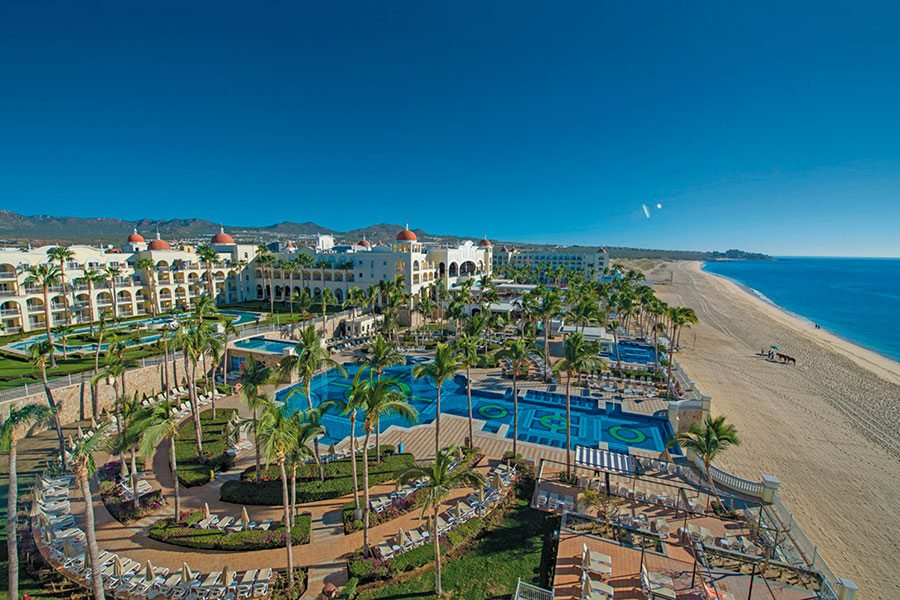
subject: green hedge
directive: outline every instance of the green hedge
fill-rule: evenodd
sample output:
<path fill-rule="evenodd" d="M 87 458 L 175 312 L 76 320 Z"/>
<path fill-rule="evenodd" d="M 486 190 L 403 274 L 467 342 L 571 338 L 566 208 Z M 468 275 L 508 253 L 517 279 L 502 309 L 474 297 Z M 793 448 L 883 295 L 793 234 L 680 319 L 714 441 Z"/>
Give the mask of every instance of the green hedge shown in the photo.
<path fill-rule="evenodd" d="M 226 471 L 234 465 L 234 458 L 225 453 L 228 447 L 226 436 L 227 424 L 233 417 L 237 411 L 236 409 L 216 409 L 216 419 L 212 419 L 212 409 L 202 411 L 200 416 L 203 435 L 203 448 L 206 460 L 200 460 L 196 452 L 195 429 L 193 419 L 189 418 L 179 429 L 175 447 L 179 481 L 188 488 L 205 484 L 210 481 L 210 471 Z"/>
<path fill-rule="evenodd" d="M 297 503 L 305 503 L 331 499 L 352 493 L 353 489 L 352 468 L 350 459 L 333 461 L 324 465 L 326 478 L 323 482 L 318 479 L 318 472 L 315 464 L 304 464 L 298 470 Z M 221 500 L 226 502 L 255 505 L 280 505 L 282 501 L 282 491 L 279 472 L 275 465 L 263 470 L 261 482 L 257 483 L 255 479 L 255 467 L 247 468 L 239 481 L 228 481 L 221 487 Z M 374 460 L 374 450 L 370 450 L 369 474 L 370 486 L 378 485 L 393 480 L 398 472 L 414 464 L 414 457 L 410 454 L 395 454 L 392 448 L 382 446 L 382 459 L 379 463 Z M 358 471 L 359 485 L 362 486 L 362 465 L 360 460 L 357 465 Z"/>
<path fill-rule="evenodd" d="M 174 523 L 172 518 L 167 518 L 152 525 L 149 532 L 151 538 L 167 543 L 196 549 L 234 551 L 250 551 L 284 547 L 285 543 L 285 530 L 283 526 L 269 530 L 252 530 L 236 532 L 229 532 L 216 529 L 197 529 L 190 526 L 202 516 L 201 511 L 183 514 L 181 522 Z M 291 535 L 294 545 L 306 544 L 310 541 L 311 519 L 310 514 L 302 514 L 295 517 Z"/>

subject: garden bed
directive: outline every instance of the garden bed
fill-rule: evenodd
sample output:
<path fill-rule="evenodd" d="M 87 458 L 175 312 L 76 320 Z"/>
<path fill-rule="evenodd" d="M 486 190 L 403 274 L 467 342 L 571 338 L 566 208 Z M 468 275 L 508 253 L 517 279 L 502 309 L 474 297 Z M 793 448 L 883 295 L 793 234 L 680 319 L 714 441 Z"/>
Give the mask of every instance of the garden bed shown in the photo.
<path fill-rule="evenodd" d="M 226 471 L 234 465 L 234 457 L 227 454 L 228 445 L 227 432 L 228 422 L 233 419 L 238 410 L 235 409 L 225 409 L 217 408 L 216 419 L 212 419 L 212 409 L 203 410 L 200 415 L 203 437 L 204 461 L 197 455 L 194 420 L 190 418 L 180 426 L 175 445 L 179 481 L 186 487 L 194 487 L 210 482 L 213 472 Z"/>
<path fill-rule="evenodd" d="M 298 468 L 297 479 L 297 503 L 301 504 L 340 497 L 353 492 L 352 461 L 348 458 L 324 464 L 325 481 L 319 480 L 317 466 L 312 463 L 305 463 Z M 240 480 L 226 482 L 221 489 L 221 501 L 241 504 L 274 506 L 282 504 L 282 489 L 278 467 L 271 465 L 263 470 L 260 482 L 255 482 L 255 467 L 251 467 L 244 471 Z M 392 446 L 382 445 L 382 459 L 379 463 L 374 460 L 374 449 L 369 450 L 369 480 L 370 486 L 382 484 L 394 479 L 400 471 L 413 465 L 415 459 L 411 453 L 396 454 Z M 359 486 L 363 484 L 363 472 L 361 460 L 357 460 Z"/>
<path fill-rule="evenodd" d="M 161 490 L 154 490 L 140 497 L 137 507 L 132 500 L 121 497 L 115 491 L 121 467 L 121 462 L 117 460 L 106 463 L 97 472 L 102 501 L 107 509 L 114 518 L 126 525 L 145 516 L 154 512 L 165 503 Z"/>
<path fill-rule="evenodd" d="M 179 523 L 174 523 L 171 517 L 158 522 L 150 527 L 149 535 L 152 539 L 179 546 L 207 550 L 240 551 L 251 551 L 285 547 L 285 530 L 283 526 L 268 530 L 251 530 L 236 532 L 223 531 L 218 529 L 199 529 L 191 526 L 203 518 L 202 511 L 183 512 Z M 311 514 L 296 515 L 291 534 L 294 546 L 310 543 Z"/>

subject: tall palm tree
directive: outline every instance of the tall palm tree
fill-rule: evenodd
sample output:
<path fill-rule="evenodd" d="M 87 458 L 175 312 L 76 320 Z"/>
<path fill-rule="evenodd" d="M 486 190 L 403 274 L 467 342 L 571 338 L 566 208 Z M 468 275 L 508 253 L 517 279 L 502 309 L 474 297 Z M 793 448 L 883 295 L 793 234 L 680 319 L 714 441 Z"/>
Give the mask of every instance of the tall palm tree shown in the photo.
<path fill-rule="evenodd" d="M 434 360 L 424 364 L 416 365 L 413 369 L 413 374 L 415 378 L 431 377 L 436 387 L 435 428 L 435 456 L 439 452 L 440 448 L 441 389 L 445 381 L 451 378 L 462 368 L 463 364 L 455 348 L 445 343 L 437 343 Z"/>
<path fill-rule="evenodd" d="M 53 412 L 54 420 L 54 427 L 56 431 L 60 450 L 61 465 L 65 468 L 66 464 L 66 446 L 57 405 L 50 388 L 47 376 L 47 363 L 53 352 L 53 343 L 44 339 L 31 345 L 30 350 L 32 363 L 37 367 L 40 373 L 49 409 Z"/>
<path fill-rule="evenodd" d="M 240 394 L 251 410 L 251 422 L 254 434 L 255 460 L 255 470 L 256 482 L 260 482 L 261 474 L 261 451 L 259 431 L 259 413 L 267 408 L 271 402 L 269 396 L 260 389 L 272 380 L 271 370 L 263 363 L 251 357 L 246 364 L 246 368 L 241 374 L 240 380 L 241 388 Z"/>
<path fill-rule="evenodd" d="M 287 406 L 283 405 L 279 406 L 271 405 L 262 414 L 259 421 L 259 435 L 267 468 L 273 461 L 278 464 L 282 485 L 282 493 L 285 530 L 285 543 L 287 556 L 288 586 L 292 586 L 294 581 L 293 567 L 292 536 L 293 515 L 291 513 L 286 466 L 287 461 L 297 442 L 297 433 L 294 420 L 289 416 Z"/>
<path fill-rule="evenodd" d="M 228 384 L 227 378 L 228 366 L 228 341 L 231 334 L 237 336 L 237 329 L 234 325 L 234 321 L 225 319 L 223 322 L 222 356 L 222 371 L 223 385 L 227 386 Z"/>
<path fill-rule="evenodd" d="M 70 324 L 69 301 L 67 291 L 67 282 L 65 270 L 66 263 L 74 258 L 75 253 L 67 247 L 57 246 L 50 249 L 48 253 L 51 259 L 57 261 L 59 265 L 61 288 L 65 310 L 65 322 Z"/>
<path fill-rule="evenodd" d="M 268 294 L 270 302 L 270 313 L 274 315 L 274 295 L 271 288 L 271 268 L 276 260 L 271 254 L 267 246 L 260 244 L 257 248 L 257 253 L 256 262 L 261 267 L 265 288 L 265 290 Z"/>
<path fill-rule="evenodd" d="M 174 496 L 175 520 L 179 520 L 181 513 L 181 503 L 175 445 L 180 417 L 177 411 L 177 404 L 168 400 L 164 400 L 143 408 L 135 415 L 131 427 L 139 440 L 139 451 L 145 461 L 151 460 L 158 446 L 165 440 L 169 442 L 170 467 L 172 471 Z"/>
<path fill-rule="evenodd" d="M 517 385 L 519 372 L 527 363 L 533 354 L 530 348 L 529 340 L 523 337 L 509 339 L 506 347 L 498 352 L 498 357 L 510 361 L 512 367 L 513 377 L 513 400 L 514 404 L 513 415 L 513 457 L 517 457 L 518 421 L 518 387 Z"/>
<path fill-rule="evenodd" d="M 476 338 L 471 337 L 468 333 L 464 333 L 456 339 L 456 347 L 460 360 L 466 371 L 466 385 L 467 391 L 469 448 L 474 447 L 474 430 L 471 378 L 470 367 L 477 365 L 478 355 Z"/>
<path fill-rule="evenodd" d="M 95 600 L 105 600 L 104 592 L 103 579 L 100 575 L 101 569 L 99 558 L 100 551 L 96 536 L 93 504 L 89 481 L 96 471 L 95 455 L 108 449 L 110 445 L 110 439 L 107 432 L 108 424 L 104 424 L 88 435 L 76 439 L 71 455 L 71 462 L 76 480 L 81 490 L 84 503 L 85 532 L 87 539 L 88 552 L 92 576 L 91 583 Z"/>
<path fill-rule="evenodd" d="M 539 319 L 542 324 L 544 369 L 543 377 L 547 379 L 550 362 L 549 353 L 549 343 L 551 331 L 551 321 L 562 313 L 563 308 L 562 301 L 558 288 L 552 288 L 542 287 L 540 293 L 536 307 L 535 316 Z"/>
<path fill-rule="evenodd" d="M 342 414 L 348 417 L 350 424 L 350 440 L 351 470 L 353 481 L 355 510 L 360 510 L 358 474 L 356 459 L 356 448 L 357 440 L 356 425 L 358 417 L 358 411 L 364 407 L 364 396 L 368 380 L 363 378 L 366 372 L 365 368 L 359 368 L 356 373 L 346 393 L 335 400 L 335 404 Z M 364 456 L 364 460 L 368 460 L 368 456 Z"/>
<path fill-rule="evenodd" d="M 197 367 L 207 347 L 207 340 L 209 333 L 209 323 L 198 324 L 182 328 L 176 335 L 176 342 L 183 352 L 185 360 L 191 367 L 186 374 L 188 382 L 189 396 L 195 428 L 195 438 L 198 455 L 202 459 L 203 455 L 202 434 L 202 426 L 200 418 L 199 402 L 197 390 Z"/>
<path fill-rule="evenodd" d="M 346 298 L 342 305 L 343 309 L 351 308 L 351 318 L 356 319 L 356 310 L 366 302 L 366 294 L 362 289 L 356 286 L 353 286 L 348 290 Z"/>
<path fill-rule="evenodd" d="M 45 325 L 46 336 L 48 341 L 52 341 L 51 330 L 52 315 L 51 311 L 49 294 L 50 288 L 58 283 L 60 279 L 60 273 L 57 266 L 47 263 L 27 267 L 26 271 L 28 275 L 24 281 L 25 286 L 31 286 L 36 285 L 41 287 L 44 301 Z M 50 357 L 50 362 L 52 366 L 56 367 L 55 358 L 51 352 Z"/>
<path fill-rule="evenodd" d="M 110 285 L 112 294 L 113 314 L 113 319 L 117 321 L 119 317 L 118 312 L 118 306 L 117 287 L 118 279 L 121 274 L 121 268 L 114 266 L 107 266 L 106 271 Z"/>
<path fill-rule="evenodd" d="M 88 289 L 89 319 L 90 335 L 94 336 L 95 307 L 94 292 L 95 285 L 106 281 L 106 276 L 104 272 L 95 269 L 88 268 L 83 273 L 79 280 L 86 284 Z"/>
<path fill-rule="evenodd" d="M 405 358 L 399 351 L 397 345 L 391 342 L 379 334 L 368 347 L 364 356 L 362 357 L 361 362 L 374 372 L 376 378 L 380 379 L 387 368 L 405 363 Z M 380 423 L 376 428 L 376 461 L 380 461 Z"/>
<path fill-rule="evenodd" d="M 668 316 L 671 328 L 671 335 L 669 341 L 669 357 L 667 389 L 667 397 L 671 398 L 674 394 L 672 383 L 674 372 L 674 366 L 673 357 L 677 339 L 682 329 L 698 322 L 698 318 L 693 309 L 686 307 L 673 306 L 668 309 Z"/>
<path fill-rule="evenodd" d="M 598 355 L 599 350 L 597 346 L 586 341 L 583 334 L 576 332 L 567 337 L 565 344 L 563 358 L 553 366 L 554 373 L 566 373 L 566 384 L 565 388 L 566 402 L 566 475 L 570 477 L 572 464 L 571 453 L 571 400 L 570 389 L 573 378 L 579 381 L 583 373 L 597 370 L 603 368 L 603 361 Z"/>
<path fill-rule="evenodd" d="M 724 416 L 713 417 L 708 414 L 702 423 L 694 422 L 688 431 L 676 434 L 674 440 L 670 441 L 669 446 L 677 445 L 688 451 L 692 451 L 702 459 L 706 476 L 711 488 L 719 503 L 723 507 L 722 501 L 711 475 L 711 466 L 716 457 L 731 446 L 737 446 L 741 443 L 734 425 L 726 422 Z"/>
<path fill-rule="evenodd" d="M 215 302 L 216 298 L 216 292 L 212 269 L 214 265 L 218 262 L 218 254 L 214 248 L 206 243 L 196 248 L 196 253 L 198 258 L 205 266 L 208 290 L 209 297 Z"/>
<path fill-rule="evenodd" d="M 99 400 L 97 386 L 99 371 L 99 359 L 104 336 L 107 330 L 106 320 L 101 315 L 97 328 L 98 333 L 95 345 L 94 354 L 94 360 L 93 375 L 91 380 L 92 402 L 92 416 L 96 418 L 99 414 Z"/>
<path fill-rule="evenodd" d="M 157 315 L 158 309 L 156 283 L 156 266 L 152 259 L 148 257 L 144 257 L 137 260 L 134 264 L 134 269 L 143 271 L 146 279 L 146 283 L 150 293 L 150 315 Z"/>
<path fill-rule="evenodd" d="M 317 455 L 311 448 L 318 438 L 326 432 L 320 422 L 314 422 L 306 418 L 309 413 L 303 411 L 292 413 L 291 418 L 294 422 L 294 427 L 296 434 L 296 439 L 287 460 L 291 467 L 291 506 L 290 511 L 292 515 L 297 515 L 297 498 L 296 489 L 297 469 L 311 457 L 316 463 L 317 467 L 322 469 Z"/>
<path fill-rule="evenodd" d="M 441 576 L 441 561 L 440 540 L 437 523 L 442 502 L 450 495 L 453 489 L 461 487 L 483 487 L 485 483 L 484 475 L 464 465 L 458 464 L 461 460 L 461 454 L 455 446 L 451 446 L 448 450 L 439 452 L 432 463 L 418 464 L 403 472 L 398 479 L 398 487 L 423 478 L 427 481 L 423 487 L 424 497 L 420 517 L 424 516 L 428 511 L 432 511 L 432 538 L 434 546 L 435 560 L 435 597 L 442 597 Z"/>
<path fill-rule="evenodd" d="M 323 334 L 327 337 L 327 306 L 336 304 L 336 298 L 334 293 L 329 287 L 324 287 L 324 282 L 321 297 L 321 302 L 323 322 Z"/>
<path fill-rule="evenodd" d="M 364 413 L 363 427 L 365 432 L 365 437 L 363 447 L 363 478 L 364 500 L 364 550 L 367 555 L 369 551 L 369 515 L 370 511 L 369 498 L 369 471 L 368 448 L 372 431 L 376 429 L 382 416 L 397 414 L 404 418 L 411 424 L 415 423 L 417 419 L 417 410 L 409 403 L 398 382 L 390 378 L 366 381 L 362 392 L 361 403 Z"/>
<path fill-rule="evenodd" d="M 18 598 L 18 577 L 19 567 L 17 541 L 17 501 L 18 497 L 17 464 L 17 445 L 19 436 L 32 426 L 48 420 L 53 416 L 54 412 L 51 408 L 37 404 L 29 404 L 11 408 L 9 415 L 0 425 L 0 452 L 8 452 L 8 471 L 9 475 L 7 505 L 7 543 L 9 598 Z"/>

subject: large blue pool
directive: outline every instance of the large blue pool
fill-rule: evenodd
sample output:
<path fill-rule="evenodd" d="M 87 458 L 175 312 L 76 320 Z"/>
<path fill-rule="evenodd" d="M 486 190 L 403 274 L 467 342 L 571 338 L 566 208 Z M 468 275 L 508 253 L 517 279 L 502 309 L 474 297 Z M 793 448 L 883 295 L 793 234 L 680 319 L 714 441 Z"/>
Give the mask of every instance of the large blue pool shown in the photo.
<path fill-rule="evenodd" d="M 287 342 L 276 340 L 270 340 L 260 336 L 238 341 L 234 344 L 236 348 L 272 353 L 282 355 L 285 349 L 295 348 L 298 342 Z"/>
<path fill-rule="evenodd" d="M 606 410 L 597 408 L 597 400 L 572 396 L 572 444 L 596 447 L 598 442 L 606 442 L 611 450 L 626 452 L 630 446 L 660 453 L 673 433 L 666 418 L 622 413 L 617 404 Z M 560 448 L 565 448 L 565 395 L 529 390 L 519 400 L 519 440 Z M 511 392 L 499 393 L 473 391 L 473 416 L 484 423 L 484 431 L 498 432 L 503 425 L 509 425 L 506 436 L 512 439 L 513 404 Z M 434 421 L 436 389 L 431 379 L 413 379 L 410 364 L 387 369 L 386 375 L 397 379 L 419 414 L 419 424 Z M 359 366 L 348 366 L 348 376 L 341 376 L 335 369 L 314 378 L 311 390 L 314 406 L 325 400 L 343 398 Z M 441 408 L 443 413 L 467 417 L 468 413 L 465 382 L 459 379 L 447 382 L 443 385 Z M 349 419 L 333 409 L 323 418 L 327 433 L 323 443 L 336 443 L 350 435 Z M 276 399 L 283 400 L 290 392 L 289 407 L 302 410 L 308 404 L 301 384 L 279 391 Z M 381 431 L 392 425 L 408 426 L 404 419 L 395 415 L 381 419 Z M 357 422 L 357 435 L 364 434 L 361 423 Z"/>
<path fill-rule="evenodd" d="M 623 362 L 642 364 L 652 364 L 656 358 L 652 344 L 646 344 L 638 342 L 628 341 L 620 341 L 618 344 L 619 356 Z M 614 361 L 617 359 L 614 345 L 609 352 L 605 352 L 601 354 L 608 361 Z"/>

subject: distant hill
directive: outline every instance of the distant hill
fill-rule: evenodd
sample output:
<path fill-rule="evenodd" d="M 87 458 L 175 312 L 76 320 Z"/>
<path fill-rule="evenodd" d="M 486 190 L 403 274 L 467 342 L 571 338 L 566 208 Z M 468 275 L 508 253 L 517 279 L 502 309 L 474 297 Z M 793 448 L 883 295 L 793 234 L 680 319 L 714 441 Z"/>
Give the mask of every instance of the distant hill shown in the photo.
<path fill-rule="evenodd" d="M 142 219 L 135 221 L 108 218 L 62 217 L 43 215 L 26 216 L 9 211 L 0 210 L 0 243 L 12 244 L 75 243 L 121 244 L 134 227 L 146 238 L 151 239 L 157 230 L 165 240 L 202 242 L 220 229 L 221 224 L 202 219 L 178 219 L 162 220 Z M 225 229 L 239 242 L 249 243 L 311 239 L 317 234 L 329 234 L 343 242 L 356 242 L 364 237 L 373 242 L 390 243 L 403 226 L 399 224 L 381 223 L 343 232 L 311 222 L 300 223 L 285 221 L 259 228 L 224 223 Z M 651 258 L 681 260 L 756 259 L 770 258 L 765 255 L 734 250 L 721 252 L 639 249 L 607 246 L 611 258 Z M 432 234 L 419 229 L 412 229 L 421 241 L 451 243 L 474 238 L 447 234 Z M 495 244 L 519 247 L 534 246 L 517 242 L 492 240 Z"/>

